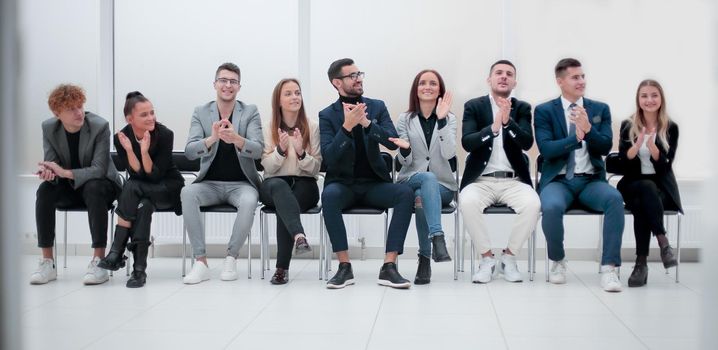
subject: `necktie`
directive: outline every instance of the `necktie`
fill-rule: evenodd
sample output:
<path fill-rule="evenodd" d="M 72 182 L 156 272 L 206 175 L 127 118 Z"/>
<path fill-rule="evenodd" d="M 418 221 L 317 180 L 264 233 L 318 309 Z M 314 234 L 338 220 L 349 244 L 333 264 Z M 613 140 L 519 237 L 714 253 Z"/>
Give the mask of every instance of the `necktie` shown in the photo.
<path fill-rule="evenodd" d="M 571 150 L 568 157 L 567 164 L 565 179 L 571 180 L 574 177 L 576 161 L 575 163 L 575 150 Z M 576 130 L 575 123 L 569 122 L 569 136 L 576 138 Z M 572 110 L 576 105 L 575 103 L 571 103 L 568 110 Z"/>

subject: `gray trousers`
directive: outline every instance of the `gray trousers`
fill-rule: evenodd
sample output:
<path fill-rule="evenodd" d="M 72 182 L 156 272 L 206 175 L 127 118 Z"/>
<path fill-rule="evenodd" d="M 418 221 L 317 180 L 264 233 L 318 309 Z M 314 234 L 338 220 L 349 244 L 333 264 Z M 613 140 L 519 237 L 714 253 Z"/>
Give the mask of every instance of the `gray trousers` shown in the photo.
<path fill-rule="evenodd" d="M 237 257 L 242 246 L 248 235 L 253 224 L 255 212 L 258 204 L 258 192 L 248 181 L 235 182 L 213 181 L 205 181 L 187 185 L 182 189 L 181 196 L 184 222 L 188 232 L 189 239 L 193 249 L 193 254 L 195 258 L 206 256 L 206 245 L 204 219 L 200 211 L 200 206 L 205 206 L 223 204 L 229 204 L 237 208 L 237 215 L 233 227 L 227 250 L 227 256 Z"/>

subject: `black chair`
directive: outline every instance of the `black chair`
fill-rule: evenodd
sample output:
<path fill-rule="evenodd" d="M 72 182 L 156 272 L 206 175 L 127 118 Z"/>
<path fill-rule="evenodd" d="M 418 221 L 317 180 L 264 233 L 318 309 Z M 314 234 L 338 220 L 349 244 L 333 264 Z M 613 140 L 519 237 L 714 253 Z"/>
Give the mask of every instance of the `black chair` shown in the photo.
<path fill-rule="evenodd" d="M 602 242 L 602 238 L 604 215 L 602 212 L 595 211 L 579 204 L 575 204 L 569 208 L 564 215 L 581 216 L 598 216 L 599 221 L 598 226 L 599 241 L 597 255 L 598 253 L 599 269 L 600 274 L 600 261 Z M 538 154 L 536 162 L 535 189 L 538 190 L 541 170 L 543 162 L 543 156 Z M 549 280 L 549 266 L 548 249 L 546 246 L 545 259 L 545 279 L 547 283 Z M 535 267 L 535 252 L 531 255 L 534 260 L 532 263 Z M 534 243 L 533 249 L 535 249 L 535 245 Z M 619 275 L 620 273 L 620 267 L 619 269 Z"/>
<path fill-rule="evenodd" d="M 328 272 L 331 271 L 331 245 L 324 225 L 321 225 L 320 240 L 320 252 L 319 256 L 320 262 L 319 267 L 320 279 L 328 280 Z M 342 211 L 342 215 L 384 215 L 384 240 L 385 244 L 388 234 L 388 209 L 383 209 L 364 206 L 353 206 Z M 392 167 L 393 160 L 391 155 L 386 152 L 381 152 L 381 155 L 388 169 L 390 169 L 392 180 L 394 176 L 393 165 Z"/>
<path fill-rule="evenodd" d="M 460 225 L 458 205 L 458 191 L 455 191 L 454 198 L 448 205 L 442 206 L 441 213 L 443 215 L 453 215 L 454 219 L 454 257 L 453 261 L 454 265 L 454 280 L 458 280 L 459 262 L 460 253 L 459 249 L 461 245 L 459 242 L 461 240 L 460 235 Z M 455 180 L 458 185 L 459 181 L 459 175 L 456 155 L 449 160 L 449 164 L 452 172 L 455 176 Z M 398 174 L 402 167 L 397 154 L 394 158 L 394 181 L 396 182 Z M 413 211 L 415 214 L 415 209 Z"/>
<path fill-rule="evenodd" d="M 611 152 L 606 158 L 606 169 L 609 181 L 615 177 L 622 177 L 625 173 L 622 162 L 618 153 L 616 152 Z M 664 219 L 667 223 L 669 217 L 675 216 L 677 221 L 676 244 L 676 258 L 679 264 L 676 266 L 675 281 L 677 284 L 679 281 L 680 251 L 681 221 L 683 215 L 680 211 L 674 210 L 664 210 Z M 625 215 L 632 215 L 631 211 L 628 209 L 624 209 Z M 666 268 L 666 274 L 668 274 L 668 270 Z"/>
<path fill-rule="evenodd" d="M 533 230 L 528 240 L 528 264 L 529 280 L 533 281 L 535 273 L 535 251 L 536 229 Z M 505 204 L 497 203 L 499 204 L 494 204 L 484 209 L 483 213 L 487 215 L 499 215 L 516 214 L 516 212 Z M 476 256 L 475 247 L 472 240 L 471 242 L 470 256 L 471 275 L 475 275 L 475 264 Z M 529 157 L 524 153 L 522 153 L 523 159 L 527 166 L 529 165 Z M 467 160 L 470 155 L 467 155 Z"/>

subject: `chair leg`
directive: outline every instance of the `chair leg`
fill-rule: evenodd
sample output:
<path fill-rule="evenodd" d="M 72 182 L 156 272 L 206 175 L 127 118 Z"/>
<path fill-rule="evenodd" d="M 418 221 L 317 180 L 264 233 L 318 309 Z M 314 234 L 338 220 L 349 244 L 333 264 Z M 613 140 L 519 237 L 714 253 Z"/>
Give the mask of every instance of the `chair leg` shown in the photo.
<path fill-rule="evenodd" d="M 67 268 L 67 226 L 68 214 L 66 210 L 65 212 L 64 219 L 64 242 L 63 240 L 64 248 L 63 267 L 63 268 Z"/>
<path fill-rule="evenodd" d="M 324 280 L 327 281 L 329 272 L 331 269 L 331 265 L 332 253 L 330 249 L 330 243 L 327 230 L 326 231 L 326 226 L 323 227 L 324 241 L 324 247 L 325 251 L 324 256 Z"/>
<path fill-rule="evenodd" d="M 681 262 L 680 236 L 681 234 L 681 226 L 682 214 L 678 212 L 677 216 L 676 247 L 676 257 L 678 264 L 675 268 L 675 282 L 679 284 L 679 270 Z"/>
<path fill-rule="evenodd" d="M 111 212 L 110 220 L 111 220 L 109 229 L 110 231 L 110 243 L 111 245 L 113 241 L 114 243 L 114 225 L 115 227 L 114 218 L 114 208 Z M 112 277 L 113 277 L 113 272 L 115 271 L 110 270 L 109 272 L 109 276 Z"/>
<path fill-rule="evenodd" d="M 248 267 L 247 278 L 251 280 L 252 266 L 252 255 L 251 251 L 252 235 L 251 228 L 250 230 L 247 239 L 247 245 L 248 251 L 247 255 L 248 263 Z"/>
<path fill-rule="evenodd" d="M 470 244 L 471 247 L 470 252 L 470 261 L 471 275 L 473 279 L 473 277 L 475 273 L 475 255 L 476 257 L 475 247 L 473 241 L 473 239 Z"/>
<path fill-rule="evenodd" d="M 318 250 L 319 252 L 319 280 L 323 280 L 323 269 L 325 256 L 324 255 L 324 237 L 323 222 L 323 218 L 321 213 L 319 213 L 319 240 L 320 238 Z"/>
<path fill-rule="evenodd" d="M 186 262 L 187 248 L 186 244 L 187 238 L 187 230 L 186 226 L 183 221 L 183 232 L 182 253 L 182 277 L 185 277 L 186 273 Z"/>
<path fill-rule="evenodd" d="M 458 251 L 458 247 L 457 242 L 459 238 L 459 234 L 460 230 L 459 225 L 459 211 L 457 207 L 454 212 L 454 259 L 453 264 L 454 280 L 458 280 L 458 257 L 459 259 Z"/>
<path fill-rule="evenodd" d="M 533 268 L 535 249 L 535 229 L 531 234 L 529 238 L 528 257 L 528 261 L 527 263 L 528 267 L 529 281 L 533 281 L 534 276 L 533 273 L 534 269 Z"/>
<path fill-rule="evenodd" d="M 548 247 L 548 243 L 546 240 L 545 253 L 545 281 L 548 282 L 549 282 L 549 264 Z"/>
<path fill-rule="evenodd" d="M 270 267 L 271 255 L 269 249 L 269 238 L 267 230 L 268 226 L 268 217 L 264 217 L 267 222 L 266 221 L 264 227 L 265 229 L 264 234 L 262 237 L 263 240 L 262 243 L 264 251 L 264 260 L 265 265 L 263 265 L 263 269 L 266 271 L 270 271 Z M 278 224 L 278 219 L 274 221 Z M 275 220 L 276 218 L 276 213 L 275 215 Z"/>
<path fill-rule="evenodd" d="M 259 232 L 260 238 L 260 263 L 261 267 L 260 278 L 263 280 L 265 277 L 265 257 L 264 244 L 265 226 L 266 214 L 260 209 L 260 228 Z"/>
<path fill-rule="evenodd" d="M 384 235 L 385 253 L 386 251 L 386 246 L 388 238 L 388 224 L 389 210 L 386 210 L 384 214 Z M 395 262 L 396 267 L 398 268 L 398 264 L 399 256 L 397 255 Z"/>
<path fill-rule="evenodd" d="M 602 213 L 599 217 L 598 233 L 599 237 L 597 247 L 598 272 L 599 274 L 601 273 L 601 269 L 603 242 L 603 232 L 604 220 L 604 216 Z"/>

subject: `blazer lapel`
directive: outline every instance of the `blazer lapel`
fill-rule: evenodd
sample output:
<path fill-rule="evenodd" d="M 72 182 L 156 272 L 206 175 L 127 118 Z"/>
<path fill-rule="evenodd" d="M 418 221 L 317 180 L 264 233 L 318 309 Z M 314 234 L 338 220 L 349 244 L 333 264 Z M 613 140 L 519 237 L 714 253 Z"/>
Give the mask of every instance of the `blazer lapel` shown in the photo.
<path fill-rule="evenodd" d="M 90 136 L 90 130 L 89 125 L 86 120 L 80 131 L 78 157 L 79 157 L 80 165 L 84 167 L 91 165 L 85 162 L 86 152 L 88 151 L 88 147 Z"/>
<path fill-rule="evenodd" d="M 565 114 L 562 105 L 560 97 L 553 101 L 554 111 L 554 118 L 556 123 L 560 126 L 559 128 L 561 131 L 561 137 L 567 137 L 568 133 Z"/>

